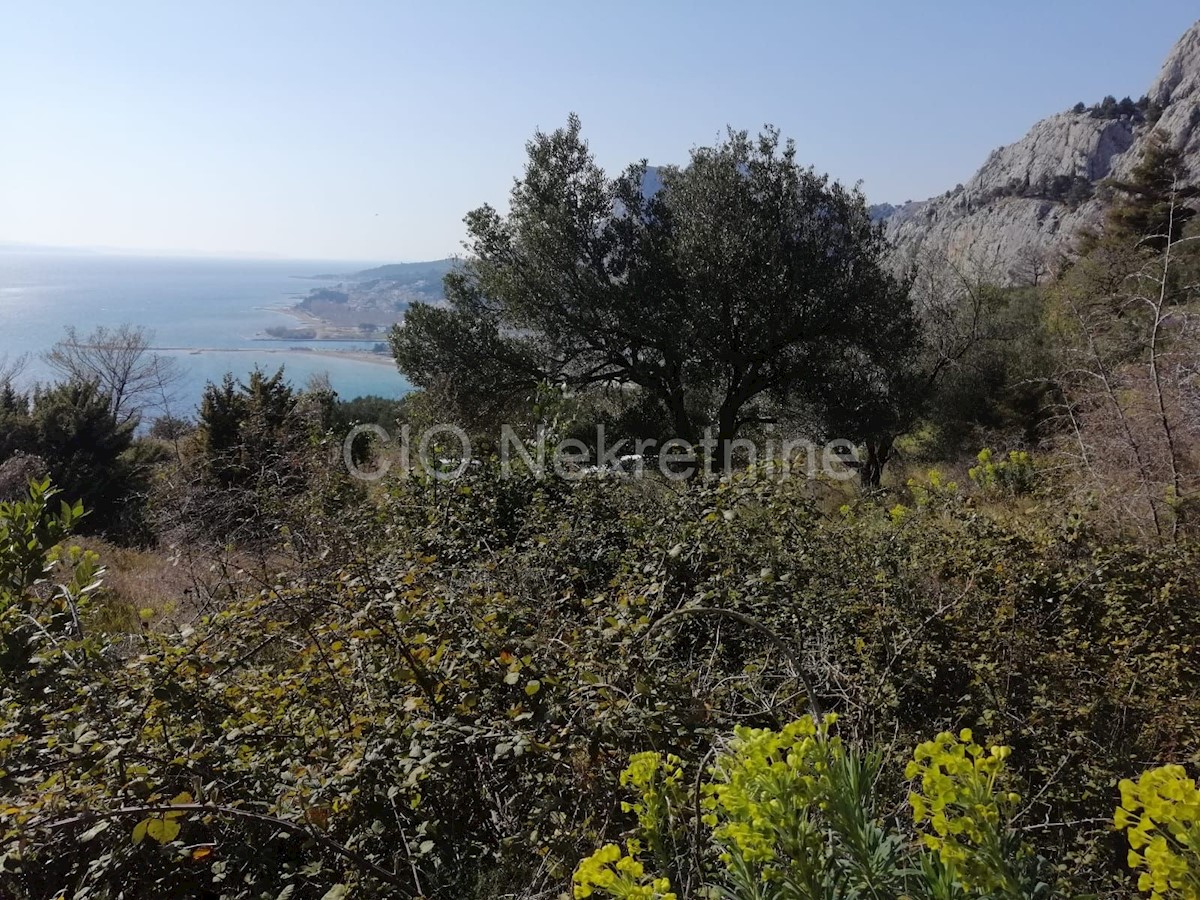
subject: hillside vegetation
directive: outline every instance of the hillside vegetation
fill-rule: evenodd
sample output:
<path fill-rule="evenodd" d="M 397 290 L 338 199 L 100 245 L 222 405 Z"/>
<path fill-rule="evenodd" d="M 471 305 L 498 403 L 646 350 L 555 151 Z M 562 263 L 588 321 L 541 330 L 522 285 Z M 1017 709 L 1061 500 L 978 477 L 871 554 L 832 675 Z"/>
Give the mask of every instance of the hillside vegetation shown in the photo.
<path fill-rule="evenodd" d="M 136 328 L 95 342 L 108 366 L 74 365 L 58 385 L 24 393 L 6 378 L 0 404 L 0 896 L 24 899 L 140 897 L 285 898 L 897 898 L 1200 897 L 1200 547 L 1196 507 L 1200 476 L 1195 195 L 1175 150 L 1156 140 L 1113 193 L 1106 219 L 1063 264 L 1007 288 L 935 255 L 899 274 L 861 195 L 802 167 L 778 132 L 731 133 L 643 194 L 640 164 L 610 179 L 594 162 L 577 121 L 535 138 L 505 215 L 486 205 L 468 215 L 472 253 L 446 280 L 447 304 L 415 304 L 390 343 L 414 395 L 341 401 L 323 384 L 289 385 L 282 370 L 209 385 L 195 421 L 153 416 L 153 390 L 131 397 L 125 387 L 166 376 Z M 460 426 L 476 450 L 455 479 L 452 442 L 438 438 L 424 459 L 375 479 L 354 479 L 346 463 L 377 472 L 397 447 L 347 432 L 361 423 L 418 434 L 436 424 Z M 800 436 L 847 447 L 809 477 L 751 450 Z M 504 464 L 501 425 L 523 440 L 575 441 L 565 465 Z M 615 440 L 679 438 L 688 452 L 643 448 L 613 465 L 594 462 L 598 424 Z"/>

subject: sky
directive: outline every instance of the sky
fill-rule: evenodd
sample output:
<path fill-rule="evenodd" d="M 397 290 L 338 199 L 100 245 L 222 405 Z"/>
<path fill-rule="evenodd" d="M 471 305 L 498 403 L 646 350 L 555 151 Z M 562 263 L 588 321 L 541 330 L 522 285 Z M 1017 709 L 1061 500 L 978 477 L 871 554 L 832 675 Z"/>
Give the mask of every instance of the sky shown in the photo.
<path fill-rule="evenodd" d="M 871 203 L 924 199 L 969 178 L 993 148 L 1017 140 L 1040 118 L 1082 102 L 1146 93 L 1169 49 L 1200 13 L 1193 0 L 1019 0 L 1003 3 L 794 0 L 790 2 L 474 2 L 197 0 L 174 2 L 0 0 L 0 241 L 162 253 L 379 261 L 429 260 L 460 252 L 465 213 L 487 201 L 502 209 L 532 133 L 557 127 L 577 111 L 596 159 L 612 172 L 644 157 L 654 164 L 685 162 L 690 148 L 712 144 L 727 125 L 751 130 L 772 123 L 797 142 L 800 159 L 846 183 L 860 182 Z"/>

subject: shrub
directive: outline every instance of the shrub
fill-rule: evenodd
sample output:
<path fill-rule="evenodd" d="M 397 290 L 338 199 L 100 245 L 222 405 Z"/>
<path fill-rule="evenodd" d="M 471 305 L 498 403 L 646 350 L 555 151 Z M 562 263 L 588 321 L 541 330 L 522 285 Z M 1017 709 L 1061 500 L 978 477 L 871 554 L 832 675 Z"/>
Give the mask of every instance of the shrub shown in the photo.
<path fill-rule="evenodd" d="M 143 509 L 149 487 L 149 472 L 158 455 L 152 449 L 135 442 L 134 435 L 138 422 L 136 415 L 117 421 L 110 400 L 91 382 L 69 381 L 39 388 L 30 396 L 23 396 L 0 384 L 0 463 L 11 454 L 22 453 L 39 458 L 57 487 L 73 502 L 78 500 L 95 513 L 82 527 L 126 543 L 147 540 Z"/>
<path fill-rule="evenodd" d="M 995 461 L 991 449 L 984 449 L 977 454 L 978 465 L 969 469 L 968 474 L 971 480 L 986 494 L 994 496 L 1004 495 L 1015 496 L 1031 493 L 1035 488 L 1037 483 L 1037 474 L 1030 454 L 1025 451 L 1010 451 L 1005 458 Z"/>
<path fill-rule="evenodd" d="M 281 543 L 281 535 L 290 530 L 297 541 L 313 516 L 329 516 L 354 505 L 355 492 L 341 462 L 339 447 L 330 437 L 334 406 L 332 393 L 321 383 L 295 390 L 281 368 L 269 376 L 256 368 L 243 383 L 227 375 L 220 384 L 207 384 L 201 403 L 195 438 L 182 447 L 181 459 L 167 474 L 155 499 L 159 533 L 171 541 L 188 546 L 237 546 L 241 551 L 264 553 Z"/>
<path fill-rule="evenodd" d="M 602 896 L 625 900 L 675 898 L 671 884 L 689 884 L 688 896 L 720 897 L 736 900 L 865 897 L 947 898 L 951 897 L 1042 898 L 1065 895 L 1045 860 L 1034 857 L 1014 825 L 1019 795 L 1003 788 L 1009 746 L 980 747 L 966 728 L 957 737 L 946 731 L 918 745 L 904 773 L 914 786 L 907 798 L 919 841 L 899 819 L 882 811 L 896 808 L 879 794 L 883 754 L 858 750 L 830 733 L 835 715 L 818 722 L 808 715 L 778 730 L 741 728 L 708 772 L 711 780 L 696 783 L 704 814 L 679 790 L 662 791 L 661 771 L 668 783 L 682 780 L 679 763 L 654 752 L 634 755 L 620 782 L 635 789 L 637 798 L 626 807 L 638 810 L 636 836 L 627 840 L 625 854 L 616 843 L 604 846 L 578 864 L 573 877 L 575 898 Z M 1116 811 L 1115 826 L 1129 830 L 1129 866 L 1143 869 L 1138 888 L 1159 897 L 1200 897 L 1200 855 L 1197 851 L 1200 792 L 1179 766 L 1165 766 L 1121 782 L 1122 805 Z M 652 849 L 676 844 L 690 840 L 694 870 L 685 872 Z"/>
<path fill-rule="evenodd" d="M 60 574 L 31 588 L 15 577 L 22 606 L 2 620 L 27 658 L 0 679 L 0 896 L 47 900 L 64 892 L 241 898 L 321 896 L 342 886 L 363 896 L 419 895 L 439 900 L 556 893 L 591 849 L 616 843 L 636 886 L 692 896 L 702 871 L 725 872 L 715 848 L 697 863 L 693 849 L 695 773 L 709 770 L 706 752 L 737 727 L 746 727 L 715 763 L 734 785 L 741 746 L 764 750 L 810 706 L 806 681 L 820 706 L 837 710 L 846 755 L 879 786 L 864 827 L 912 837 L 894 811 L 905 795 L 900 753 L 873 758 L 868 747 L 916 748 L 932 733 L 971 729 L 1015 750 L 998 775 L 996 817 L 1019 828 L 1029 854 L 1001 848 L 1021 884 L 1040 879 L 1037 857 L 1052 859 L 1064 890 L 1127 894 L 1133 885 L 1111 822 L 1113 787 L 1152 762 L 1188 762 L 1200 722 L 1200 548 L 1187 541 L 1159 549 L 1123 544 L 1095 534 L 1077 512 L 1052 503 L 1015 513 L 1002 501 L 983 504 L 942 482 L 898 520 L 869 498 L 827 516 L 823 495 L 807 482 L 752 477 L 693 484 L 509 477 L 483 467 L 454 484 L 416 478 L 380 482 L 376 504 L 346 505 L 279 530 L 270 574 L 233 583 L 224 607 L 178 631 L 108 639 L 88 599 L 76 604 L 82 639 L 55 583 L 71 585 L 74 555 L 60 550 Z M 957 801 L 918 785 L 930 818 L 918 827 L 936 839 L 934 801 L 948 821 L 965 821 Z M 615 797 L 621 767 L 633 752 L 656 752 L 625 777 L 640 795 L 624 810 Z M 623 841 L 638 819 L 657 824 L 662 843 Z M 716 824 L 749 827 L 730 793 Z M 33 543 L 34 579 L 45 569 L 49 535 Z M 922 764 L 959 751 L 949 737 Z M 787 753 L 814 736 L 792 731 Z M 947 868 L 933 848 L 922 847 L 932 866 Z"/>

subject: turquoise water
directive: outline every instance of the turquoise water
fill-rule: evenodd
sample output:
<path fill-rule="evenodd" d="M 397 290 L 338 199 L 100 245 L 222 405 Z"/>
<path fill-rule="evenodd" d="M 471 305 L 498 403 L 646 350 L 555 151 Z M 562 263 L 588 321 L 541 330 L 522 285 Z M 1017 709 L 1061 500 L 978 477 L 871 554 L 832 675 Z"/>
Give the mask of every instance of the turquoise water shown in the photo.
<path fill-rule="evenodd" d="M 342 398 L 371 394 L 400 397 L 410 389 L 394 366 L 321 356 L 286 342 L 255 340 L 270 325 L 294 326 L 300 323 L 273 308 L 289 306 L 319 283 L 299 277 L 332 272 L 352 272 L 366 267 L 361 263 L 318 261 L 257 261 L 153 258 L 113 255 L 0 250 L 0 361 L 26 355 L 29 359 L 21 379 L 28 384 L 52 375 L 38 356 L 62 337 L 64 325 L 73 325 L 84 335 L 96 326 L 141 325 L 154 332 L 154 344 L 178 360 L 185 376 L 178 388 L 178 414 L 193 411 L 207 381 L 220 379 L 227 371 L 243 377 L 257 365 L 272 372 L 282 364 L 291 382 L 301 386 L 313 375 L 324 372 Z M 302 347 L 371 349 L 373 342 L 305 342 Z"/>

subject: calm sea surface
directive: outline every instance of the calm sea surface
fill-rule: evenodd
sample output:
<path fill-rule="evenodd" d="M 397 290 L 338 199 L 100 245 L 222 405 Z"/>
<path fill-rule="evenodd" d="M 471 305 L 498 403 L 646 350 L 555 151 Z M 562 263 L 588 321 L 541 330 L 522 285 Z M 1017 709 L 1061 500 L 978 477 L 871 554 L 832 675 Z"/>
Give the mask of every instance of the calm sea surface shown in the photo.
<path fill-rule="evenodd" d="M 220 379 L 228 371 L 242 378 L 257 365 L 272 372 L 282 364 L 292 383 L 302 386 L 313 374 L 326 373 L 342 398 L 371 394 L 399 397 L 410 389 L 395 367 L 348 359 L 334 359 L 301 349 L 295 343 L 255 340 L 270 325 L 298 325 L 295 320 L 271 308 L 290 306 L 318 282 L 296 277 L 332 272 L 351 272 L 365 267 L 362 263 L 181 259 L 0 250 L 0 363 L 25 354 L 29 359 L 21 379 L 26 383 L 51 377 L 39 356 L 61 338 L 65 325 L 73 325 L 84 335 L 96 326 L 141 325 L 154 332 L 154 344 L 178 360 L 186 376 L 178 390 L 180 415 L 192 412 L 207 381 Z M 305 342 L 303 348 L 370 349 L 373 343 Z"/>

